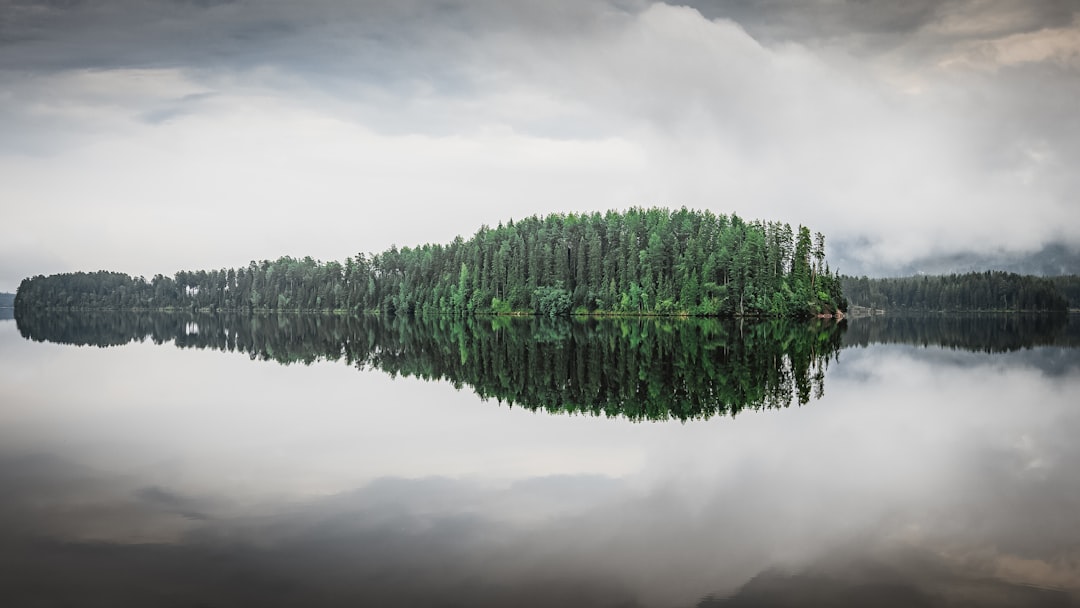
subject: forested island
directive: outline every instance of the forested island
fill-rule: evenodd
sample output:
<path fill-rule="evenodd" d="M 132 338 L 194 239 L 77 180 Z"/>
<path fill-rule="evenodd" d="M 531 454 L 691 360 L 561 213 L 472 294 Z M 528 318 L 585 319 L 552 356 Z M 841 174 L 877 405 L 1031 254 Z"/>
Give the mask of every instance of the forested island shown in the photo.
<path fill-rule="evenodd" d="M 1080 306 L 1080 299 L 1070 301 L 1068 294 L 1075 298 L 1080 297 L 1080 276 L 1042 277 L 995 271 L 943 275 L 927 275 L 893 278 L 841 277 L 842 290 L 853 306 L 893 312 L 1063 312 Z"/>
<path fill-rule="evenodd" d="M 284 257 L 237 268 L 177 272 L 173 278 L 159 274 L 149 280 L 115 272 L 69 273 L 23 279 L 16 296 L 16 314 L 23 310 L 169 310 L 256 312 L 315 311 L 397 314 L 534 314 L 554 316 L 581 314 L 674 315 L 732 317 L 806 317 L 835 314 L 847 308 L 839 278 L 825 262 L 824 235 L 784 223 L 754 220 L 704 211 L 632 208 L 624 212 L 536 216 L 481 229 L 468 240 L 459 237 L 450 243 L 397 248 L 370 255 L 361 253 L 342 262 Z"/>

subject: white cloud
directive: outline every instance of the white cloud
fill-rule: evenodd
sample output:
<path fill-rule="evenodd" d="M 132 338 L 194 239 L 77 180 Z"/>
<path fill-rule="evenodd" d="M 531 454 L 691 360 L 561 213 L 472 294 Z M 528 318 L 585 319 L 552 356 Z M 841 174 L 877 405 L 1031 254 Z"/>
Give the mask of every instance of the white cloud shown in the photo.
<path fill-rule="evenodd" d="M 1040 76 L 1038 70 L 1070 70 L 1071 38 L 1057 29 L 1024 33 L 987 23 L 1004 74 L 960 61 L 898 62 L 894 52 L 873 60 L 832 45 L 760 42 L 733 21 L 707 19 L 694 9 L 656 4 L 634 13 L 599 4 L 573 13 L 574 28 L 554 27 L 565 15 L 552 9 L 534 27 L 508 13 L 465 4 L 445 19 L 415 9 L 377 12 L 376 22 L 398 26 L 413 46 L 374 36 L 360 9 L 341 12 L 341 20 L 289 19 L 285 7 L 246 21 L 234 7 L 221 9 L 230 19 L 206 30 L 208 56 L 221 52 L 221 63 L 179 53 L 178 65 L 166 65 L 140 46 L 136 55 L 152 67 L 126 67 L 1 73 L 0 124 L 8 135 L 0 145 L 4 210 L 11 219 L 0 226 L 0 256 L 27 259 L 17 248 L 33 242 L 63 265 L 5 271 L 0 289 L 13 289 L 22 275 L 105 267 L 141 274 L 242 264 L 253 258 L 308 254 L 324 259 L 468 235 L 481 225 L 537 213 L 650 205 L 689 206 L 808 225 L 833 239 L 868 243 L 856 253 L 867 263 L 900 264 L 929 253 L 1035 249 L 1052 238 L 1080 243 L 1080 215 L 1071 194 L 1078 185 L 1066 161 L 1077 152 L 1078 126 L 1068 122 L 1070 81 Z M 201 13 L 186 13 L 167 27 L 148 17 L 132 20 L 171 41 Z M 963 36 L 956 57 L 971 57 L 973 32 L 953 32 L 948 17 L 918 35 Z M 246 23 L 261 33 L 251 49 L 237 31 Z M 276 47 L 266 33 L 273 23 L 289 24 Z M 102 45 L 98 52 L 120 54 L 123 40 Z M 1038 95 L 1014 83 L 1045 83 Z"/>
<path fill-rule="evenodd" d="M 505 125 L 495 125 L 463 135 L 385 134 L 285 97 L 231 91 L 206 100 L 199 112 L 151 124 L 139 120 L 143 103 L 120 106 L 90 104 L 66 109 L 67 115 L 94 114 L 97 124 L 115 124 L 108 138 L 91 138 L 75 147 L 53 151 L 48 157 L 6 157 L 2 161 L 13 177 L 5 186 L 10 197 L 23 203 L 18 222 L 5 224 L 0 241 L 31 231 L 75 269 L 113 268 L 138 274 L 171 273 L 178 269 L 243 265 L 248 259 L 289 254 L 334 258 L 400 245 L 450 241 L 457 234 L 470 234 L 481 225 L 554 208 L 575 209 L 580 196 L 599 209 L 618 205 L 620 190 L 607 187 L 642 165 L 642 152 L 632 143 L 617 138 L 562 140 L 520 134 Z M 173 73 L 159 78 L 183 78 Z"/>
<path fill-rule="evenodd" d="M 578 101 L 596 116 L 596 121 L 632 135 L 649 154 L 650 170 L 634 186 L 645 201 L 688 205 L 811 224 L 839 238 L 865 238 L 878 244 L 868 257 L 879 255 L 903 263 L 926 253 L 1002 246 L 1017 250 L 1037 247 L 1077 215 L 1053 177 L 1064 170 L 1046 162 L 1054 156 L 1053 144 L 1041 141 L 1039 154 L 1027 154 L 989 174 L 981 165 L 984 145 L 1028 148 L 1025 142 L 972 132 L 992 130 L 997 117 L 979 105 L 996 94 L 991 82 L 968 80 L 973 89 L 957 91 L 955 75 L 940 72 L 923 74 L 924 91 L 916 96 L 893 86 L 889 70 L 795 44 L 764 47 L 731 21 L 708 21 L 693 9 L 656 5 L 576 44 L 547 45 L 502 43 L 507 73 L 512 65 L 536 91 Z M 1015 212 L 1021 200 L 1024 213 Z"/>

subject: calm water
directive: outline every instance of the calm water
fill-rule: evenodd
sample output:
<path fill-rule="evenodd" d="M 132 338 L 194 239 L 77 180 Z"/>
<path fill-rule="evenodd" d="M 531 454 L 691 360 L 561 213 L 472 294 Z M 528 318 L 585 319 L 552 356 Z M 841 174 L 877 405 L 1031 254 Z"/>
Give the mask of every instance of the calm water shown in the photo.
<path fill-rule="evenodd" d="M 16 606 L 957 606 L 1071 606 L 1080 602 L 1080 326 L 1076 318 L 1004 317 L 852 320 L 846 324 L 726 324 L 697 321 L 552 322 L 545 320 L 420 321 L 299 317 L 68 315 L 0 322 L 0 604 Z"/>

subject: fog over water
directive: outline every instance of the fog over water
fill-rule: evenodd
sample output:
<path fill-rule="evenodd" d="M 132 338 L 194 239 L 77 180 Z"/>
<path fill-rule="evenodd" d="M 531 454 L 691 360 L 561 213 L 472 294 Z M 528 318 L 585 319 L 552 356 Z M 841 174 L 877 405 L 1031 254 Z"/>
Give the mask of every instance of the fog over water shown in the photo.
<path fill-rule="evenodd" d="M 283 366 L 232 353 L 139 343 L 109 349 L 24 341 L 11 320 L 0 323 L 0 567 L 12 575 L 0 582 L 0 598 L 17 606 L 42 597 L 45 605 L 172 605 L 250 603 L 266 605 L 536 605 L 627 606 L 948 605 L 1068 606 L 1080 599 L 1080 413 L 1078 350 L 1048 346 L 997 354 L 895 344 L 845 348 L 825 371 L 824 396 L 801 405 L 684 422 L 547 414 L 480 399 L 469 389 L 330 362 Z"/>

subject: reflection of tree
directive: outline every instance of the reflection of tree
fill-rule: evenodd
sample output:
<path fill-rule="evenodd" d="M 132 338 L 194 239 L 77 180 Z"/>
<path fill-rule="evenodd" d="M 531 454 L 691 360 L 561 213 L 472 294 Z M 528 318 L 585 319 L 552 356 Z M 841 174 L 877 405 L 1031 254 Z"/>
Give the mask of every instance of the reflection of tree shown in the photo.
<path fill-rule="evenodd" d="M 859 318 L 851 321 L 844 337 L 844 346 L 864 346 L 874 343 L 897 343 L 924 346 L 930 345 L 988 353 L 1013 351 L 1036 346 L 1080 346 L 1080 316 L 1063 314 L 939 315 L 897 316 L 891 315 Z"/>
<path fill-rule="evenodd" d="M 200 314 L 51 313 L 19 316 L 19 330 L 25 338 L 72 344 L 110 346 L 148 338 L 158 344 L 172 340 L 177 346 L 246 352 L 252 358 L 285 363 L 342 360 L 359 368 L 375 368 L 387 373 L 471 386 L 481 397 L 537 410 L 627 417 L 634 420 L 696 419 L 738 412 L 744 408 L 785 407 L 794 401 L 802 404 L 823 394 L 824 365 L 840 346 L 843 327 L 831 321 L 742 323 L 712 320 L 630 319 L 572 321 L 548 318 L 425 318 L 313 315 L 244 316 Z"/>

